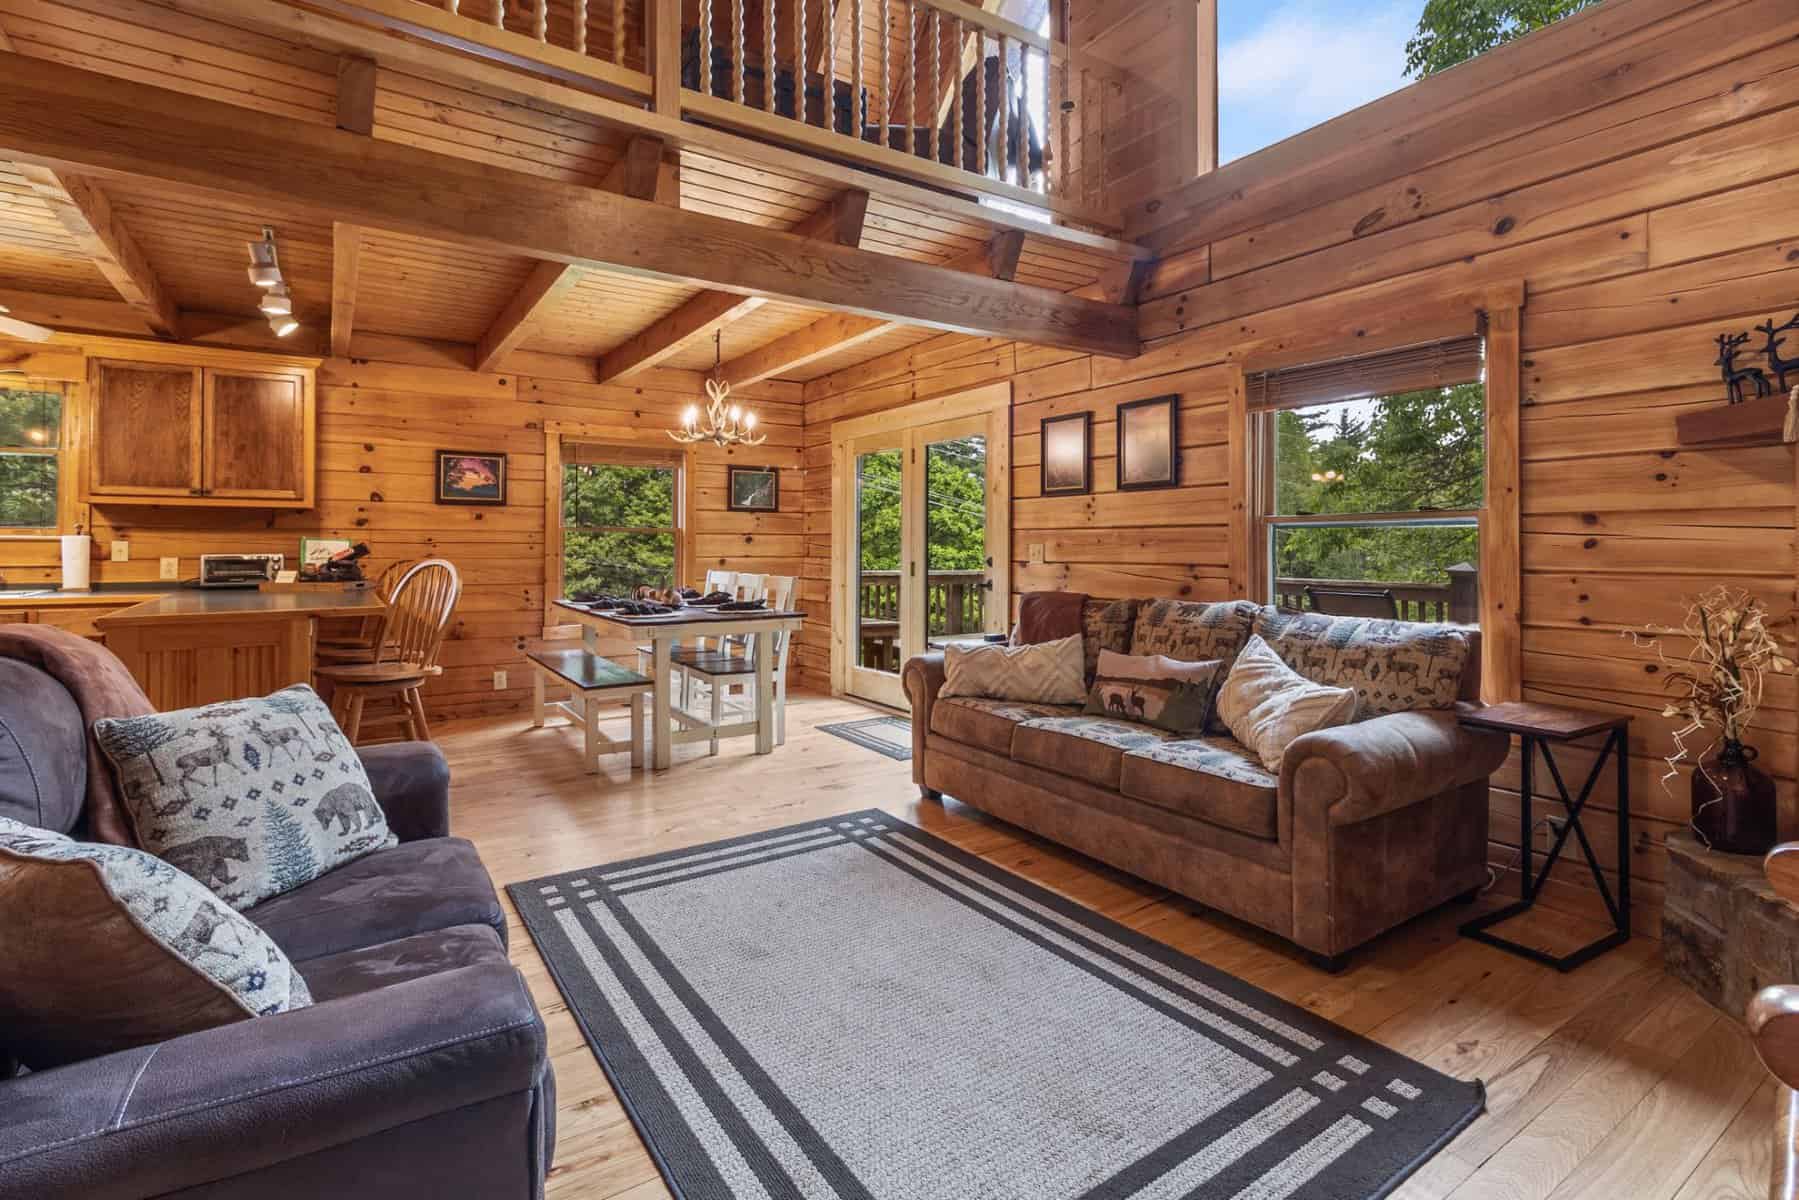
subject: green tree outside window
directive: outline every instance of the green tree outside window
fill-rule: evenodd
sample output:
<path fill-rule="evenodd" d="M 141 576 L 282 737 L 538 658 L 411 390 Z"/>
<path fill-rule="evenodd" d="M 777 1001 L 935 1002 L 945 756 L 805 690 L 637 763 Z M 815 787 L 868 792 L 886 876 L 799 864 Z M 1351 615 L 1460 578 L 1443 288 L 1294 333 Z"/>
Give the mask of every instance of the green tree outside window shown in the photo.
<path fill-rule="evenodd" d="M 594 591 L 623 596 L 640 585 L 669 588 L 676 585 L 678 535 L 675 467 L 581 463 L 564 465 L 562 483 L 563 595 Z"/>
<path fill-rule="evenodd" d="M 62 395 L 57 391 L 22 388 L 0 388 L 0 528 L 56 532 L 58 519 L 58 492 L 61 440 Z"/>

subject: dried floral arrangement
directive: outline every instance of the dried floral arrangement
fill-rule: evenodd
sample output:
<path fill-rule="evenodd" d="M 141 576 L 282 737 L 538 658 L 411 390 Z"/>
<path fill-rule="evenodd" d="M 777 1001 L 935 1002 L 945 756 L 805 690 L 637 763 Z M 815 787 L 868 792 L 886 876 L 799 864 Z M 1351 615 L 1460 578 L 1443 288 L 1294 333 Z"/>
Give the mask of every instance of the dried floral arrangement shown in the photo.
<path fill-rule="evenodd" d="M 1794 640 L 1784 628 L 1793 618 L 1771 618 L 1763 602 L 1743 589 L 1719 585 L 1685 601 L 1685 616 L 1679 628 L 1649 625 L 1642 634 L 1629 634 L 1640 644 L 1654 645 L 1664 669 L 1665 687 L 1675 693 L 1661 715 L 1685 720 L 1673 735 L 1675 753 L 1665 757 L 1670 769 L 1663 779 L 1664 787 L 1682 761 L 1692 761 L 1704 773 L 1704 757 L 1718 742 L 1739 743 L 1761 704 L 1766 675 L 1792 673 L 1795 663 L 1784 648 Z M 1670 659 L 1664 649 L 1665 637 L 1689 638 L 1692 646 L 1684 658 Z M 1688 740 L 1710 729 L 1718 735 L 1695 756 Z"/>

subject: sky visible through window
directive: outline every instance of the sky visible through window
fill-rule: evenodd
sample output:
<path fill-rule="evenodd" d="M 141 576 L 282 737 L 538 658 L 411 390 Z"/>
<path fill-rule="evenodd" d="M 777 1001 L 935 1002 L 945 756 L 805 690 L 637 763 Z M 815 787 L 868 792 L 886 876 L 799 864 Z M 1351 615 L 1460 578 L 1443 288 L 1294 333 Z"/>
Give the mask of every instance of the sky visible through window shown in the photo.
<path fill-rule="evenodd" d="M 1406 43 L 1416 31 L 1424 0 L 1221 0 L 1219 15 L 1219 88 L 1220 162 L 1237 159 L 1389 93 L 1409 83 L 1404 73 Z"/>

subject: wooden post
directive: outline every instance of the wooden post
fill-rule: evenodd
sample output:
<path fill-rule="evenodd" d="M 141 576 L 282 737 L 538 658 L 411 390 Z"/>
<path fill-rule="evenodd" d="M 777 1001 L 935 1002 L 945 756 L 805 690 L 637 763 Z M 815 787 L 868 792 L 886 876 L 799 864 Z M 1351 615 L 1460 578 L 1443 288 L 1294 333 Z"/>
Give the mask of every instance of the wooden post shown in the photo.
<path fill-rule="evenodd" d="M 1483 653 L 1483 699 L 1491 702 L 1520 699 L 1522 684 L 1520 525 L 1520 481 L 1521 383 L 1520 310 L 1514 306 L 1489 310 L 1486 315 L 1486 503 L 1480 529 L 1481 624 Z"/>
<path fill-rule="evenodd" d="M 851 112 L 851 133 L 859 140 L 865 140 L 867 123 L 862 103 L 864 70 L 863 0 L 851 0 L 852 34 L 852 60 L 850 96 Z"/>
<path fill-rule="evenodd" d="M 953 20 L 954 69 L 951 129 L 952 163 L 959 169 L 965 169 L 966 153 L 964 143 L 965 116 L 964 109 L 964 47 L 966 35 L 961 18 L 956 16 Z"/>
<path fill-rule="evenodd" d="M 905 124 L 905 148 L 908 153 L 916 154 L 916 127 L 917 111 L 916 94 L 917 54 L 917 34 L 916 5 L 909 0 L 907 7 L 906 68 L 905 106 L 902 111 Z"/>
<path fill-rule="evenodd" d="M 776 41 L 776 20 L 775 16 L 776 0 L 763 0 L 763 35 L 764 39 L 763 54 L 763 107 L 765 112 L 772 114 L 775 110 L 775 96 L 779 65 Z"/>
<path fill-rule="evenodd" d="M 1180 80 L 1176 98 L 1179 108 L 1179 135 L 1176 182 L 1183 182 L 1216 169 L 1218 162 L 1218 107 L 1217 0 L 1182 0 L 1176 5 L 1179 43 L 1190 48 L 1178 61 L 1192 72 Z"/>
<path fill-rule="evenodd" d="M 988 144 L 989 136 L 987 108 L 986 33 L 984 29 L 976 29 L 976 132 L 978 171 L 985 176 L 989 170 L 989 155 Z"/>
<path fill-rule="evenodd" d="M 680 111 L 681 73 L 681 0 L 646 0 L 646 66 L 652 77 L 652 108 L 659 115 L 678 117 Z M 702 36 L 701 47 L 704 55 L 707 40 Z M 702 64 L 702 81 L 705 68 Z"/>
<path fill-rule="evenodd" d="M 879 40 L 881 108 L 881 128 L 878 140 L 879 144 L 886 147 L 891 145 L 892 111 L 890 56 L 890 28 L 891 16 L 889 0 L 880 0 L 880 12 L 881 26 Z"/>
<path fill-rule="evenodd" d="M 731 54 L 732 58 L 732 94 L 736 102 L 741 105 L 745 102 L 745 80 L 746 72 L 744 59 L 746 46 L 745 29 L 746 18 L 744 0 L 732 0 Z"/>

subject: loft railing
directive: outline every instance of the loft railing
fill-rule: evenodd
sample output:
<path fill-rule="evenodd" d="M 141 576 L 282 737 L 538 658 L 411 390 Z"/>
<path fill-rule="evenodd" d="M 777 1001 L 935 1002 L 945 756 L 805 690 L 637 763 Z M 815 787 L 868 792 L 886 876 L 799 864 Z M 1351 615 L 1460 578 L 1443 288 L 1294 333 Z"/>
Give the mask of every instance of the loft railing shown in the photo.
<path fill-rule="evenodd" d="M 538 62 L 559 78 L 588 73 L 594 82 L 648 99 L 668 91 L 656 87 L 659 72 L 680 71 L 679 115 L 954 191 L 980 193 L 1100 227 L 1116 227 L 1117 215 L 1103 208 L 1107 124 L 1123 114 L 1126 75 L 1118 68 L 963 0 L 696 0 L 683 4 L 681 0 L 343 0 L 390 22 L 410 12 L 436 35 L 489 46 L 516 63 Z M 652 32 L 663 21 L 680 23 L 677 62 L 656 62 Z M 1052 0 L 1064 13 L 1070 0 Z"/>

